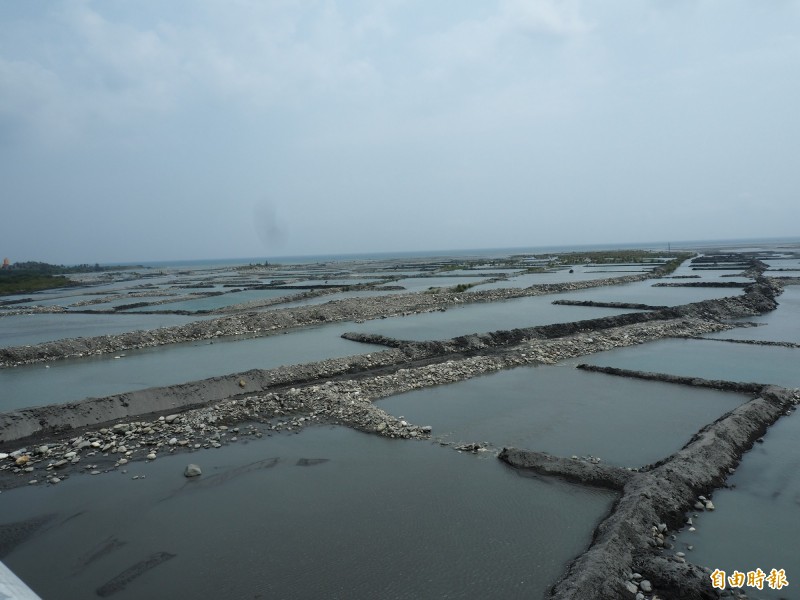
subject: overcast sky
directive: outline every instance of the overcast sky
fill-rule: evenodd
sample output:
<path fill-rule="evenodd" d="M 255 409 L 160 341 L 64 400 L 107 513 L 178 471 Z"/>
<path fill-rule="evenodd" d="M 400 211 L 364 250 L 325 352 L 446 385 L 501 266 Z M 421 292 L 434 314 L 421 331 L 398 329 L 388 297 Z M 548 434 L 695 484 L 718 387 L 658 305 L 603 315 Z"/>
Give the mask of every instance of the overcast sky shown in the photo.
<path fill-rule="evenodd" d="M 362 0 L 127 0 L 81 1 L 1 0 L 0 9 L 0 258 L 72 263 L 606 243 L 649 242 L 800 235 L 800 0 Z"/>

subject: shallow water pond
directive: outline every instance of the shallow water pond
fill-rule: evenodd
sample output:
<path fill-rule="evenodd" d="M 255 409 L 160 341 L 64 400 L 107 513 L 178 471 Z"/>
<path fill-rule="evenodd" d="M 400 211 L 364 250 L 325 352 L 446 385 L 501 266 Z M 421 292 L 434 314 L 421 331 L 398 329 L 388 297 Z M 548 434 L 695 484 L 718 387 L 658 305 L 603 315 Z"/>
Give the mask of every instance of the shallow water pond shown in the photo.
<path fill-rule="evenodd" d="M 554 305 L 555 295 L 520 298 L 499 302 L 469 304 L 440 311 L 368 321 L 358 324 L 350 323 L 348 331 L 376 333 L 404 340 L 422 340 L 445 339 L 468 334 L 585 320 L 637 311 L 626 309 Z"/>
<path fill-rule="evenodd" d="M 712 333 L 704 337 L 713 338 L 747 340 L 778 341 L 783 342 L 800 343 L 800 286 L 787 286 L 782 294 L 777 298 L 779 305 L 775 310 L 763 315 L 741 319 L 741 321 L 758 323 L 759 327 L 750 327 Z"/>
<path fill-rule="evenodd" d="M 674 306 L 711 299 L 740 295 L 744 291 L 739 288 L 701 288 L 687 287 L 653 286 L 658 282 L 667 282 L 667 280 L 646 280 L 626 284 L 611 286 L 605 286 L 553 295 L 553 299 L 584 300 L 603 302 L 618 302 L 637 303 L 658 306 Z"/>
<path fill-rule="evenodd" d="M 639 466 L 657 461 L 680 449 L 698 429 L 749 399 L 743 395 L 617 377 L 558 366 L 542 366 L 514 369 L 453 384 L 409 392 L 379 401 L 377 405 L 393 414 L 402 415 L 414 423 L 433 425 L 435 433 L 452 442 L 488 442 L 496 446 L 510 446 L 546 452 L 561 456 L 592 455 L 619 466 Z"/>
<path fill-rule="evenodd" d="M 299 292 L 292 290 L 281 289 L 253 290 L 246 290 L 238 292 L 232 292 L 229 288 L 225 294 L 163 304 L 154 306 L 149 306 L 132 309 L 128 312 L 152 311 L 156 310 L 176 311 L 180 310 L 191 311 L 209 311 L 256 300 L 261 300 L 277 298 L 294 294 Z"/>
<path fill-rule="evenodd" d="M 99 397 L 156 386 L 170 385 L 259 368 L 265 369 L 369 352 L 378 347 L 342 339 L 339 335 L 348 328 L 344 325 L 332 325 L 266 337 L 195 342 L 122 352 L 123 357 L 118 359 L 108 356 L 55 361 L 48 365 L 38 364 L 0 370 L 0 412 L 26 407 L 80 400 L 87 397 Z"/>
<path fill-rule="evenodd" d="M 198 317 L 179 315 L 158 314 L 146 315 L 117 314 L 47 313 L 37 314 L 5 316 L 0 319 L 0 347 L 8 347 L 28 345 L 68 338 L 116 334 L 140 330 L 149 330 L 163 327 L 183 325 L 198 320 Z"/>
<path fill-rule="evenodd" d="M 598 272 L 597 268 L 577 265 L 573 267 L 566 267 L 558 270 L 539 273 L 530 273 L 511 276 L 507 280 L 478 285 L 468 291 L 476 291 L 505 288 L 525 288 L 535 285 L 549 284 L 612 278 L 633 274 L 624 272 Z M 635 273 L 641 273 L 638 269 Z"/>
<path fill-rule="evenodd" d="M 27 487 L 3 493 L 2 525 L 51 517 L 30 539 L 14 545 L 3 561 L 44 598 L 79 599 L 94 597 L 98 589 L 121 599 L 178 597 L 221 600 L 248 598 L 436 599 L 443 598 L 541 598 L 564 571 L 567 563 L 588 546 L 593 529 L 609 510 L 615 495 L 555 481 L 523 477 L 494 458 L 483 459 L 426 442 L 388 440 L 342 428 L 317 427 L 296 435 L 285 435 L 128 465 L 126 473 L 74 476 L 56 486 Z M 115 587 L 114 577 L 159 552 L 163 562 Z M 184 479 L 182 470 L 189 462 L 200 464 L 204 474 L 195 480 Z M 14 528 L 25 535 L 24 524 Z"/>
<path fill-rule="evenodd" d="M 800 349 L 779 347 L 770 347 L 705 340 L 666 339 L 646 344 L 607 351 L 569 361 L 570 365 L 579 362 L 635 370 L 732 381 L 779 385 L 787 387 L 800 387 Z"/>

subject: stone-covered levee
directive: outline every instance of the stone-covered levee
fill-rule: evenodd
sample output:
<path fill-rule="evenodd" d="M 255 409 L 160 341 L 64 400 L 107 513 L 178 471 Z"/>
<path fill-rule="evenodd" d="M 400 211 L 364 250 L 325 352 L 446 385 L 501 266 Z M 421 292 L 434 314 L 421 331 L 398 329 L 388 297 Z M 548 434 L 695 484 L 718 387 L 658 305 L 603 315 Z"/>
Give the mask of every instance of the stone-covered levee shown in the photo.
<path fill-rule="evenodd" d="M 533 471 L 545 476 L 556 476 L 587 485 L 618 489 L 621 495 L 610 515 L 598 526 L 590 548 L 573 562 L 564 576 L 552 589 L 551 598 L 561 600 L 592 597 L 601 600 L 618 600 L 636 596 L 666 599 L 711 599 L 720 597 L 719 590 L 713 588 L 707 571 L 687 562 L 681 553 L 673 552 L 668 540 L 669 532 L 685 526 L 687 512 L 714 508 L 710 499 L 714 490 L 722 485 L 738 464 L 742 456 L 770 426 L 800 401 L 800 392 L 772 386 L 759 386 L 755 397 L 700 430 L 680 451 L 657 463 L 634 471 L 568 458 L 555 457 L 535 451 L 504 448 L 498 457 L 515 468 Z M 752 393 L 754 385 L 686 378 L 682 381 L 667 375 L 662 381 Z M 653 374 L 642 374 L 646 379 L 660 379 Z"/>

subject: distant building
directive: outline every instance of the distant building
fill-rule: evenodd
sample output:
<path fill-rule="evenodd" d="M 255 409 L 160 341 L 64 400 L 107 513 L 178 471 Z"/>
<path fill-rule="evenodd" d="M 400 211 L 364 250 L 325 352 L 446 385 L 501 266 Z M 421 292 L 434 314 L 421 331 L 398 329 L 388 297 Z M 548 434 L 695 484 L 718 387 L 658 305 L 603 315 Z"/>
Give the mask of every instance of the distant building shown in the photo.
<path fill-rule="evenodd" d="M 10 262 L 8 258 L 4 258 L 3 261 L 1 269 L 6 269 L 10 267 Z"/>

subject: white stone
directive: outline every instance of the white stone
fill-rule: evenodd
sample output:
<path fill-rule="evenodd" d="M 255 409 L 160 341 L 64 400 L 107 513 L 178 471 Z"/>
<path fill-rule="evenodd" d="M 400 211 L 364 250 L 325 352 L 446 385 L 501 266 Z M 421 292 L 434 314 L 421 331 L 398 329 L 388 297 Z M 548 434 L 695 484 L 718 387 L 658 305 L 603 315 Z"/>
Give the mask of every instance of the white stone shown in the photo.
<path fill-rule="evenodd" d="M 186 468 L 184 473 L 185 477 L 193 477 L 200 476 L 202 473 L 201 469 L 198 465 L 194 464 L 189 464 Z"/>

